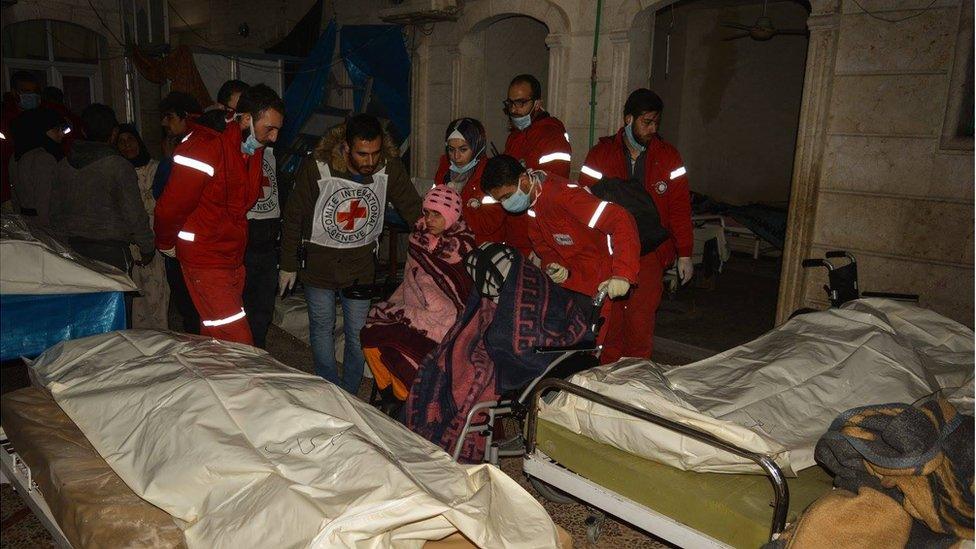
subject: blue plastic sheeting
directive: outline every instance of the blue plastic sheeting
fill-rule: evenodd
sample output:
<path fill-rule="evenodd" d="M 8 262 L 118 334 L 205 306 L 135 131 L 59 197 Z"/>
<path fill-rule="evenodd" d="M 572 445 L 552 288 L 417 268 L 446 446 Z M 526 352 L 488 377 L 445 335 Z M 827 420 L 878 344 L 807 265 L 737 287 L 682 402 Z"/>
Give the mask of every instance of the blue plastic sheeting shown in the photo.
<path fill-rule="evenodd" d="M 123 292 L 100 292 L 83 294 L 30 295 L 0 295 L 0 360 L 6 361 L 22 356 L 32 358 L 58 342 L 126 328 L 126 318 L 124 296 Z"/>
<path fill-rule="evenodd" d="M 364 86 L 368 77 L 373 77 L 372 92 L 381 102 L 399 137 L 404 140 L 410 135 L 410 59 L 405 46 L 402 34 L 402 27 L 397 25 L 351 25 L 340 28 L 340 52 L 352 82 L 357 87 Z M 357 111 L 363 111 L 363 91 L 357 89 L 354 93 L 354 100 Z"/>
<path fill-rule="evenodd" d="M 279 142 L 287 146 L 291 144 L 313 111 L 322 104 L 327 88 L 327 79 L 331 69 L 336 37 L 336 20 L 331 20 L 311 52 L 305 60 L 285 92 L 283 98 L 286 109 L 285 123 L 279 135 Z M 283 166 L 284 171 L 294 171 L 297 166 Z M 302 158 L 297 156 L 293 159 L 297 164 Z"/>

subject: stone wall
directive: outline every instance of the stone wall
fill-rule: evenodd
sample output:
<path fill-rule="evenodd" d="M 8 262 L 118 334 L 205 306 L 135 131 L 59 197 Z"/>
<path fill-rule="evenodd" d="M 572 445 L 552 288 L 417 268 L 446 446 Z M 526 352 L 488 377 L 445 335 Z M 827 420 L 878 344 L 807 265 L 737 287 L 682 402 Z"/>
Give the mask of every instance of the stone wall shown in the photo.
<path fill-rule="evenodd" d="M 973 152 L 971 139 L 960 147 L 942 139 L 950 100 L 962 93 L 962 85 L 953 84 L 955 59 L 972 53 L 972 3 L 947 0 L 928 1 L 862 0 L 861 5 L 874 13 L 874 18 L 852 2 L 814 2 L 811 43 L 790 216 L 790 238 L 785 256 L 778 317 L 782 322 L 798 305 L 825 307 L 824 272 L 798 269 L 799 260 L 832 249 L 845 249 L 858 256 L 861 290 L 920 293 L 922 304 L 972 327 L 973 323 Z M 898 19 L 919 14 L 895 24 L 877 18 Z"/>

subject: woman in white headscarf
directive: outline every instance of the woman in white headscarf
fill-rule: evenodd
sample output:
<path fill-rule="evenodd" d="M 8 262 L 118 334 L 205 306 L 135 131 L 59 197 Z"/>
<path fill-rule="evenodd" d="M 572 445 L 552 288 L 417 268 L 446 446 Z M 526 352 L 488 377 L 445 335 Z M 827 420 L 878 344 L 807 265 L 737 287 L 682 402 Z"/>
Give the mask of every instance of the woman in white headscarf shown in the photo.
<path fill-rule="evenodd" d="M 445 153 L 441 157 L 434 181 L 436 185 L 446 184 L 460 194 L 463 206 L 462 217 L 473 232 L 477 244 L 488 242 L 501 242 L 505 240 L 503 230 L 506 217 L 505 211 L 481 190 L 480 181 L 487 159 L 486 151 L 487 141 L 485 130 L 481 122 L 472 118 L 461 118 L 450 122 L 445 133 Z"/>

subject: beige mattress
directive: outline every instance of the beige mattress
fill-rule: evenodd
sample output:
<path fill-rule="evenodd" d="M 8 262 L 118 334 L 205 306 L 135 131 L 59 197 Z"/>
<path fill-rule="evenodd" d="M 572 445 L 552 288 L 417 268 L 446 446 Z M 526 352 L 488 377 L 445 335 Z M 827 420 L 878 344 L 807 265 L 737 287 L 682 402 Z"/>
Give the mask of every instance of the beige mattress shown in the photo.
<path fill-rule="evenodd" d="M 168 514 L 138 497 L 108 465 L 95 450 L 82 433 L 46 392 L 35 388 L 26 388 L 6 394 L 0 400 L 0 412 L 4 430 L 17 453 L 30 468 L 35 482 L 67 539 L 76 547 L 184 547 L 183 533 Z"/>
<path fill-rule="evenodd" d="M 67 539 L 76 547 L 185 547 L 182 531 L 168 514 L 137 496 L 98 454 L 78 428 L 45 391 L 34 388 L 26 388 L 4 395 L 0 401 L 3 428 L 17 453 L 31 469 L 34 481 Z M 428 542 L 424 549 L 464 549 L 476 546 L 458 533 L 438 541 Z M 557 527 L 561 548 L 572 548 L 572 540 L 566 531 Z"/>

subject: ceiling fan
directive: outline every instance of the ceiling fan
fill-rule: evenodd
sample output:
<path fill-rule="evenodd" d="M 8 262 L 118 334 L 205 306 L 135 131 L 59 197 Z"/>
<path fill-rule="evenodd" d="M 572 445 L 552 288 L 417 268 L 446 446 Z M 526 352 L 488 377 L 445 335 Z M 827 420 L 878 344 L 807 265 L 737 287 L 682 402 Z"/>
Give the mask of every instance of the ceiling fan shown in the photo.
<path fill-rule="evenodd" d="M 766 0 L 763 1 L 762 13 L 756 20 L 754 24 L 750 25 L 732 22 L 722 22 L 721 25 L 725 27 L 746 31 L 746 32 L 722 39 L 725 41 L 729 41 L 748 37 L 757 41 L 767 41 L 778 35 L 808 35 L 808 29 L 777 29 L 773 24 L 771 18 L 766 15 Z"/>

